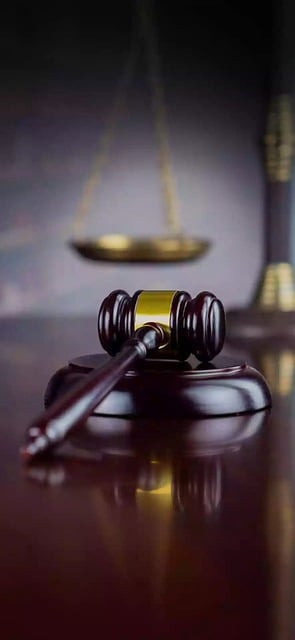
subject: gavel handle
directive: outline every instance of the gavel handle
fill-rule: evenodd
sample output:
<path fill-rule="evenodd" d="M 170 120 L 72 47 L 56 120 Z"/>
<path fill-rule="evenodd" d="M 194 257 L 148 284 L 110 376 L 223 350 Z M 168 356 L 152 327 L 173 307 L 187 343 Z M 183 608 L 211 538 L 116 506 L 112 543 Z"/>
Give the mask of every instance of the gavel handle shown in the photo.
<path fill-rule="evenodd" d="M 112 359 L 99 369 L 95 370 L 87 376 L 87 381 L 78 385 L 59 399 L 36 419 L 27 430 L 25 442 L 20 452 L 24 461 L 29 463 L 37 456 L 50 449 L 65 439 L 68 433 L 75 427 L 82 424 L 122 377 L 127 370 L 138 360 L 145 358 L 148 352 L 166 344 L 167 338 L 164 329 L 159 325 L 151 323 L 142 326 L 136 331 L 131 339 L 126 342 L 120 352 Z"/>

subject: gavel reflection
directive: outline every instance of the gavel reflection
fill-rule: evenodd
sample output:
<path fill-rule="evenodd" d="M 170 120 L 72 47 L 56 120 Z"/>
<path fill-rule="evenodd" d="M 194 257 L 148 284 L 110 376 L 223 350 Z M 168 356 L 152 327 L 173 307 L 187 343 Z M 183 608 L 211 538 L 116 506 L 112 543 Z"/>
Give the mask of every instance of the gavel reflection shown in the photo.
<path fill-rule="evenodd" d="M 201 362 L 209 361 L 221 351 L 225 335 L 225 316 L 223 306 L 214 294 L 204 291 L 192 299 L 188 293 L 181 291 L 138 291 L 131 297 L 124 291 L 118 290 L 111 293 L 103 302 L 100 308 L 98 318 L 98 332 L 102 346 L 113 358 L 104 365 L 87 376 L 87 380 L 60 398 L 34 421 L 27 431 L 25 443 L 21 450 L 22 458 L 28 462 L 64 440 L 70 430 L 83 423 L 129 369 L 147 357 L 185 360 L 192 352 Z"/>
<path fill-rule="evenodd" d="M 137 498 L 142 494 L 154 495 L 155 500 L 165 492 L 172 505 L 174 511 L 179 513 L 196 512 L 205 517 L 210 517 L 220 508 L 223 494 L 224 474 L 222 455 L 193 457 L 193 459 L 178 457 L 169 461 L 165 460 L 137 459 L 119 456 L 108 456 L 100 462 L 79 462 L 75 460 L 54 460 L 49 463 L 41 462 L 26 469 L 26 476 L 29 480 L 42 486 L 56 487 L 63 485 L 94 485 L 98 486 L 107 502 L 119 508 L 137 507 Z"/>

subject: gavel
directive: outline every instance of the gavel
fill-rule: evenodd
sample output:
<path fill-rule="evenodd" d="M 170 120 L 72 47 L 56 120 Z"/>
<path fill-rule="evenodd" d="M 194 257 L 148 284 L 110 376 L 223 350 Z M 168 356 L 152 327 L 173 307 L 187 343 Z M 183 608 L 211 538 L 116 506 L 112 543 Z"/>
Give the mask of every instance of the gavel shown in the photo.
<path fill-rule="evenodd" d="M 102 303 L 98 315 L 98 334 L 103 348 L 113 357 L 101 367 L 87 375 L 87 379 L 59 398 L 30 425 L 26 433 L 25 443 L 21 449 L 21 457 L 28 462 L 62 442 L 73 428 L 83 424 L 97 406 L 115 386 L 128 370 L 146 357 L 184 360 L 192 353 L 202 362 L 207 362 L 214 358 L 222 349 L 225 336 L 225 313 L 222 303 L 211 292 L 203 291 L 193 298 L 185 291 L 137 291 L 132 297 L 122 290 L 116 290 L 109 294 Z"/>

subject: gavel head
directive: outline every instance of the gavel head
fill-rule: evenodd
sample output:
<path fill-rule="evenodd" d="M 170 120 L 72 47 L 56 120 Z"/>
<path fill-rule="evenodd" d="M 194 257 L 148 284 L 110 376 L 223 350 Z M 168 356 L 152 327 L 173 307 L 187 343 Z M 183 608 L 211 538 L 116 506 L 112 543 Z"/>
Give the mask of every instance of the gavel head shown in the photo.
<path fill-rule="evenodd" d="M 167 344 L 151 354 L 153 358 L 157 357 L 184 360 L 192 353 L 201 361 L 209 361 L 219 353 L 223 346 L 225 335 L 225 313 L 222 303 L 211 293 L 206 291 L 199 293 L 194 299 L 185 291 L 138 291 L 131 297 L 124 290 L 115 290 L 104 299 L 99 310 L 98 319 L 98 333 L 102 346 L 109 354 L 114 355 L 121 349 L 125 341 L 133 335 L 134 331 L 147 323 L 159 323 L 164 330 L 167 337 Z"/>

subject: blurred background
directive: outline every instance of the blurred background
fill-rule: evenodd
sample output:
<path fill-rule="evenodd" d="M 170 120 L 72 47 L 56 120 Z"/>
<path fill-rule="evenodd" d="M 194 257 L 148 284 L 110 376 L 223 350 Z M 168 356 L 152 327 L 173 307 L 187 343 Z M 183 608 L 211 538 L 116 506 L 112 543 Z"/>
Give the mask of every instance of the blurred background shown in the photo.
<path fill-rule="evenodd" d="M 122 287 L 132 294 L 138 288 L 185 289 L 193 293 L 201 289 L 213 290 L 227 306 L 244 305 L 249 301 L 264 259 L 264 199 L 265 181 L 262 158 L 262 141 L 268 91 L 272 25 L 270 2 L 216 0 L 185 0 L 173 3 L 163 0 L 152 2 L 154 29 L 157 36 L 165 96 L 171 158 L 183 225 L 187 234 L 210 240 L 211 247 L 197 262 L 165 265 L 139 265 L 94 263 L 82 259 L 67 244 L 72 237 L 76 212 L 103 135 L 123 64 L 131 45 L 135 3 L 130 0 L 98 2 L 93 9 L 85 3 L 67 6 L 52 2 L 33 7 L 33 3 L 15 3 L 3 14 L 0 25 L 1 43 L 0 130 L 0 315 L 78 313 L 94 313 L 103 296 L 113 289 Z M 90 237 L 104 233 L 124 232 L 134 236 L 164 233 L 164 218 L 150 90 L 143 57 L 139 55 L 134 75 L 128 91 L 128 101 L 117 130 L 109 160 L 104 168 L 86 219 L 83 234 Z"/>

